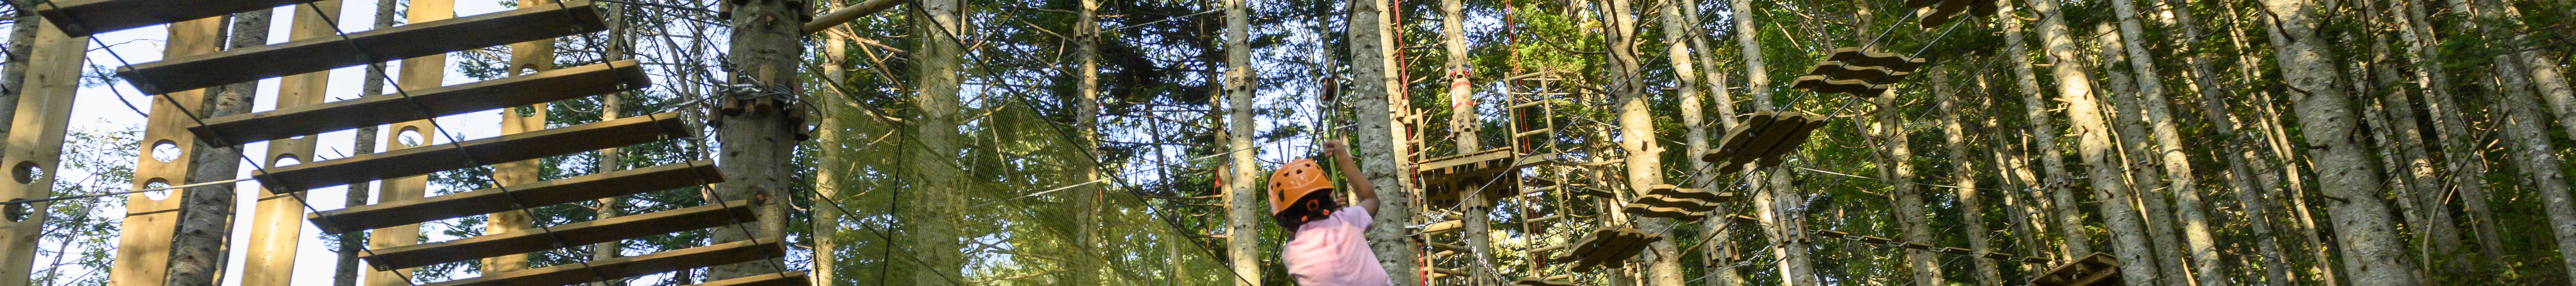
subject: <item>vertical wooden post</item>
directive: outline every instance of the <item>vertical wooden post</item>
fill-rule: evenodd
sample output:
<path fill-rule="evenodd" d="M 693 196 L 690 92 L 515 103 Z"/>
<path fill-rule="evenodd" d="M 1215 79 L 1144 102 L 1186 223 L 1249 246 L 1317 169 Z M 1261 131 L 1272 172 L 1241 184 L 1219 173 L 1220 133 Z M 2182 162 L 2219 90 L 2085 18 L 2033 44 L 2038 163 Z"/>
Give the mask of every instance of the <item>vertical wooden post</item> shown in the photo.
<path fill-rule="evenodd" d="M 445 54 L 401 60 L 397 86 L 398 90 L 419 90 L 441 86 L 447 60 Z M 426 119 L 388 125 L 381 130 L 393 131 L 383 150 L 390 151 L 434 144 L 439 136 Z M 381 181 L 378 204 L 423 199 L 428 178 L 424 175 L 404 177 Z M 415 244 L 419 236 L 419 224 L 375 229 L 368 240 L 369 250 Z M 453 18 L 453 0 L 411 0 L 406 16 L 408 24 Z M 379 269 L 369 273 L 364 286 L 407 286 L 412 272 L 407 269 Z M 402 139 L 405 134 L 417 135 L 417 141 L 406 142 Z"/>
<path fill-rule="evenodd" d="M 516 76 L 555 69 L 554 39 L 510 44 L 510 58 L 507 75 Z M 548 105 L 541 103 L 533 105 L 500 110 L 501 134 L 512 134 L 545 129 L 548 116 Z M 540 159 L 496 163 L 493 178 L 496 184 L 503 186 L 530 183 L 540 181 Z M 491 214 L 486 226 L 486 235 L 525 231 L 531 228 L 532 219 L 525 212 L 513 210 Z M 495 273 L 528 269 L 528 254 L 511 254 L 482 260 L 483 273 Z M 549 8 L 558 4 L 560 0 L 531 0 L 520 2 L 519 9 Z"/>
<path fill-rule="evenodd" d="M 7 139 L 6 152 L 0 154 L 0 166 L 7 166 L 9 180 L 0 181 L 0 200 L 38 199 L 50 196 L 72 104 L 89 37 L 69 37 L 45 22 L 19 22 L 19 25 L 41 25 L 25 68 L 37 71 L 27 73 Z M 24 205 L 0 205 L 0 231 L 0 285 L 28 285 L 33 276 L 33 259 L 42 236 L 42 225 L 46 218 L 44 202 Z"/>
<path fill-rule="evenodd" d="M 110 285 L 159 285 L 165 280 L 179 203 L 175 198 L 183 196 L 183 190 L 170 190 L 160 199 L 152 199 L 158 195 L 141 194 L 127 196 L 127 216 L 121 224 L 118 247 L 110 272 Z M 151 108 L 143 139 L 137 147 L 143 148 L 134 173 L 133 188 L 185 185 L 192 154 L 183 154 L 195 149 L 193 135 L 183 129 L 191 120 L 181 110 L 196 112 L 207 90 L 189 90 L 154 96 L 150 101 Z M 217 52 L 224 19 L 218 17 L 178 22 L 169 25 L 169 36 L 164 52 L 166 57 L 173 57 Z M 158 158 L 173 158 L 165 161 Z"/>
<path fill-rule="evenodd" d="M 241 280 L 244 285 L 287 285 L 293 274 L 294 262 L 305 211 L 301 198 L 296 195 L 277 195 L 262 189 L 244 189 L 245 197 L 257 197 Z M 276 105 L 281 108 L 321 103 L 326 97 L 329 72 L 318 72 L 282 77 Z M 338 17 L 341 0 L 313 2 L 312 6 L 296 5 L 290 38 L 295 40 L 335 36 L 337 32 L 322 17 Z M 312 161 L 317 138 L 305 137 L 269 141 L 263 167 Z"/>

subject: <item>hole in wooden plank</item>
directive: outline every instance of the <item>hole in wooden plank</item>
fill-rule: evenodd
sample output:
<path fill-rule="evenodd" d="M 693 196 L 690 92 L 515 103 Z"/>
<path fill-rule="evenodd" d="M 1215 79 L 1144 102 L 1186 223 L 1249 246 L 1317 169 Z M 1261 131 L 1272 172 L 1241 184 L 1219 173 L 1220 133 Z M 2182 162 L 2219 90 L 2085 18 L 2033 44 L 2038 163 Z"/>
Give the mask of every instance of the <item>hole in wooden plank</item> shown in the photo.
<path fill-rule="evenodd" d="M 168 199 L 171 193 L 170 190 L 156 190 L 142 193 L 146 199 L 157 201 Z M 171 186 L 165 179 L 157 178 L 153 178 L 142 186 L 146 189 L 155 189 L 166 188 Z"/>
<path fill-rule="evenodd" d="M 22 161 L 11 168 L 13 178 L 20 184 L 31 184 L 44 175 L 44 171 L 36 162 L 30 161 Z"/>
<path fill-rule="evenodd" d="M 415 147 L 420 146 L 426 141 L 418 128 L 413 126 L 406 126 L 398 134 L 396 139 L 399 144 L 406 147 Z"/>
<path fill-rule="evenodd" d="M 291 165 L 300 164 L 302 160 L 297 155 L 291 154 L 281 154 L 271 160 L 269 167 L 279 167 Z"/>
<path fill-rule="evenodd" d="M 22 222 L 26 220 L 31 213 L 27 208 L 29 204 L 22 203 L 20 204 L 11 204 L 0 206 L 0 219 L 5 219 L 10 222 Z M 10 201 L 25 200 L 25 198 L 14 198 Z"/>
<path fill-rule="evenodd" d="M 152 159 L 161 162 L 173 162 L 185 153 L 173 141 L 167 140 L 162 140 L 153 144 L 147 152 Z"/>

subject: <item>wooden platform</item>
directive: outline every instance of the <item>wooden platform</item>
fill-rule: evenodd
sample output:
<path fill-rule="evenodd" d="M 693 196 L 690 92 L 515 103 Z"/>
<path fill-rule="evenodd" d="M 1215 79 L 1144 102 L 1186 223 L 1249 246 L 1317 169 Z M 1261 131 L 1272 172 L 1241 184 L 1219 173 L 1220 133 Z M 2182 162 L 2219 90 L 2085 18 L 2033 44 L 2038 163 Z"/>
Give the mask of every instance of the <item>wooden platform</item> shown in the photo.
<path fill-rule="evenodd" d="M 1510 148 L 1496 148 L 1470 153 L 1429 159 L 1417 167 L 1422 177 L 1425 199 L 1434 204 L 1452 204 L 1461 198 L 1461 193 L 1468 190 L 1480 190 L 1488 201 L 1517 193 L 1515 181 L 1519 176 L 1518 168 L 1524 159 Z"/>
<path fill-rule="evenodd" d="M 1895 71 L 1885 67 L 1852 65 L 1837 61 L 1818 61 L 1810 68 L 1809 75 L 1823 75 L 1835 79 L 1859 80 L 1871 84 L 1893 84 L 1910 76 L 1910 72 Z"/>
<path fill-rule="evenodd" d="M 420 244 L 373 250 L 359 256 L 380 271 L 533 252 L 575 246 L 592 244 L 756 221 L 755 204 L 747 199 L 722 203 L 591 221 L 551 226 L 547 228 L 472 237 L 442 242 Z"/>
<path fill-rule="evenodd" d="M 357 32 L 343 37 L 323 37 L 174 58 L 122 67 L 116 73 L 145 94 L 162 94 L 289 75 L 323 71 L 364 64 L 547 39 L 605 30 L 606 26 L 590 0 L 569 0 L 561 6 L 548 5 Z M 165 0 L 149 2 L 183 2 Z"/>
<path fill-rule="evenodd" d="M 459 142 L 455 144 L 433 144 L 380 153 L 375 153 L 273 168 L 269 168 L 269 173 L 253 175 L 271 192 L 280 194 L 367 181 L 433 173 L 439 171 L 476 167 L 480 164 L 494 164 L 638 144 L 695 134 L 680 122 L 677 112 L 634 117 Z M 433 130 L 421 130 L 425 136 L 437 136 Z"/>
<path fill-rule="evenodd" d="M 1814 130 L 1820 128 L 1829 121 L 1824 116 L 1802 112 L 1790 111 L 1786 112 L 1761 112 L 1755 114 L 1748 120 L 1729 130 L 1729 134 L 1716 147 L 1701 157 L 1703 161 L 1720 164 L 1719 173 L 1732 173 L 1743 170 L 1745 164 L 1759 162 L 1761 167 L 1773 167 L 1778 165 L 1780 158 L 1786 154 L 1795 152 L 1810 136 Z"/>
<path fill-rule="evenodd" d="M 309 220 L 324 233 L 340 233 L 420 223 L 437 220 L 495 213 L 518 209 L 510 202 L 514 196 L 523 204 L 532 207 L 586 201 L 615 196 L 686 187 L 725 181 L 711 161 L 698 161 L 693 163 L 678 163 L 509 186 L 507 195 L 500 189 L 485 189 L 415 200 L 383 203 L 325 211 L 308 215 Z"/>
<path fill-rule="evenodd" d="M 1650 244 L 1664 239 L 1658 235 L 1646 234 L 1632 228 L 1597 230 L 1579 241 L 1574 249 L 1555 259 L 1556 263 L 1575 262 L 1573 272 L 1588 272 L 1593 268 L 1607 265 L 1615 268 L 1619 261 L 1636 255 Z"/>
<path fill-rule="evenodd" d="M 797 271 L 791 271 L 778 274 L 768 274 L 707 282 L 693 285 L 702 286 L 810 286 L 812 282 L 805 272 Z"/>
<path fill-rule="evenodd" d="M 1875 97 L 1887 90 L 1884 85 L 1871 84 L 1865 81 L 1859 80 L 1833 79 L 1820 75 L 1807 75 L 1796 78 L 1790 88 L 1795 89 L 1807 89 L 1822 93 L 1839 93 L 1862 97 Z"/>
<path fill-rule="evenodd" d="M 613 62 L 547 71 L 526 75 L 392 94 L 361 97 L 354 99 L 282 108 L 263 112 L 216 117 L 204 120 L 204 124 L 188 128 L 200 139 L 225 146 L 280 139 L 365 127 L 542 103 L 644 88 L 652 84 L 634 59 Z"/>
<path fill-rule="evenodd" d="M 2103 286 L 2124 285 L 2123 280 L 2120 276 L 2120 263 L 2114 258 L 2107 254 L 2097 252 L 2086 256 L 2073 262 L 2056 266 L 2034 278 L 2029 284 L 2037 286 Z"/>
<path fill-rule="evenodd" d="M 421 285 L 426 286 L 493 286 L 516 285 L 565 285 L 597 281 L 601 278 L 615 279 L 759 260 L 785 256 L 780 238 L 761 238 L 636 256 L 596 260 L 583 264 L 573 264 L 499 273 L 488 273 L 481 277 L 454 280 Z"/>
<path fill-rule="evenodd" d="M 81 37 L 95 34 L 227 15 L 244 12 L 269 9 L 280 6 L 301 4 L 320 0 L 60 0 L 48 2 L 41 2 L 33 7 L 19 7 L 20 11 L 32 10 L 45 18 L 45 22 L 52 23 L 70 37 Z"/>
<path fill-rule="evenodd" d="M 1901 54 L 1864 50 L 1858 47 L 1840 47 L 1828 51 L 1826 61 L 1839 61 L 1854 65 L 1865 66 L 1885 67 L 1895 71 L 1910 72 L 1927 63 L 1927 61 L 1919 58 L 1911 58 Z"/>

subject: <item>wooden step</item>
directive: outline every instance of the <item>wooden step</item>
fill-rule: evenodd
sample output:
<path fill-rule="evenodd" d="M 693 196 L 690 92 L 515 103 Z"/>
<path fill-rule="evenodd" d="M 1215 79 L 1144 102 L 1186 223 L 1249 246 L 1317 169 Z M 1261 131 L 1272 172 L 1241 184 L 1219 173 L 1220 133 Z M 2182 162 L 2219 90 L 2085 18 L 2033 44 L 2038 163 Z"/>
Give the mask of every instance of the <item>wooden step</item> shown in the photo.
<path fill-rule="evenodd" d="M 494 164 L 639 144 L 694 134 L 683 125 L 677 113 L 664 113 L 478 139 L 446 144 L 434 144 L 386 152 L 270 168 L 268 173 L 253 175 L 272 192 L 281 194 L 375 180 L 427 174 L 440 171 L 476 167 L 480 164 Z M 435 130 L 421 130 L 425 136 L 435 136 Z"/>
<path fill-rule="evenodd" d="M 616 279 L 773 258 L 784 257 L 784 250 L 779 238 L 763 238 L 628 257 L 594 260 L 585 264 L 574 264 L 499 273 L 488 273 L 481 277 L 426 284 L 422 286 L 492 286 L 515 285 L 565 285 L 596 281 L 600 278 Z"/>
<path fill-rule="evenodd" d="M 747 199 L 728 202 L 628 216 L 551 226 L 545 232 L 538 229 L 472 237 L 442 242 L 419 244 L 372 250 L 359 256 L 380 270 L 420 267 L 435 264 L 541 251 L 566 247 L 592 244 L 755 221 L 756 212 L 753 202 Z"/>
<path fill-rule="evenodd" d="M 343 37 L 323 37 L 174 58 L 122 67 L 116 73 L 146 94 L 162 94 L 289 75 L 325 71 L 336 68 L 540 40 L 606 30 L 604 23 L 590 0 L 569 0 L 560 5 L 545 5 L 352 33 Z"/>
<path fill-rule="evenodd" d="M 1640 203 L 1632 203 L 1625 206 L 1622 211 L 1636 216 L 1673 219 L 1685 222 L 1693 221 L 1706 216 L 1707 212 L 1703 211 L 1695 211 L 1690 209 L 1671 207 L 1661 207 Z"/>
<path fill-rule="evenodd" d="M 1808 74 L 1813 75 L 1822 75 L 1837 79 L 1859 80 L 1873 84 L 1891 84 L 1902 80 L 1911 75 L 1909 72 L 1895 71 L 1885 67 L 1851 65 L 1838 61 L 1818 61 L 1811 68 Z"/>
<path fill-rule="evenodd" d="M 711 161 L 697 161 L 692 163 L 678 163 L 509 186 L 504 189 L 485 189 L 415 200 L 357 206 L 311 214 L 308 219 L 323 233 L 342 233 L 507 211 L 517 209 L 511 202 L 513 197 L 530 207 L 586 201 L 616 196 L 721 182 L 725 180 Z"/>
<path fill-rule="evenodd" d="M 1742 146 L 1750 144 L 1762 130 L 1766 130 L 1771 123 L 1776 120 L 1776 114 L 1772 112 L 1757 112 L 1730 128 L 1725 136 L 1714 149 L 1700 158 L 1704 162 L 1717 163 L 1726 162 L 1733 157 L 1733 153 L 1738 152 L 1740 148 L 1728 146 Z"/>
<path fill-rule="evenodd" d="M 1809 75 L 1796 78 L 1791 87 L 1795 89 L 1806 89 L 1821 93 L 1841 93 L 1866 98 L 1875 97 L 1887 90 L 1885 86 L 1873 84 L 1859 80 L 1830 79 L 1820 75 Z"/>
<path fill-rule="evenodd" d="M 810 286 L 812 282 L 805 272 L 797 271 L 791 271 L 778 274 L 767 274 L 708 282 L 693 285 L 700 286 Z"/>
<path fill-rule="evenodd" d="M 198 138 L 222 146 L 229 146 L 445 116 L 557 101 L 607 93 L 640 89 L 650 86 L 650 82 L 635 60 L 622 60 L 613 62 L 546 71 L 526 75 L 448 86 L 316 104 L 282 108 L 263 112 L 225 116 L 206 119 L 203 124 L 189 128 Z"/>
<path fill-rule="evenodd" d="M 1811 115 L 1809 121 L 1791 134 L 1789 138 L 1773 146 L 1760 160 L 1758 165 L 1765 168 L 1775 167 L 1781 164 L 1785 155 L 1797 151 L 1799 147 L 1810 140 L 1814 131 L 1821 128 L 1830 121 L 1820 116 Z"/>
<path fill-rule="evenodd" d="M 1885 67 L 1897 71 L 1910 72 L 1928 61 L 1918 58 L 1911 58 L 1900 54 L 1863 50 L 1858 47 L 1840 47 L 1828 51 L 1825 61 L 1841 61 L 1852 65 Z"/>
<path fill-rule="evenodd" d="M 60 0 L 48 2 L 42 2 L 32 7 L 18 7 L 23 10 L 36 10 L 48 22 L 54 24 L 70 37 L 81 37 L 102 33 L 268 9 L 280 6 L 301 4 L 320 0 Z"/>

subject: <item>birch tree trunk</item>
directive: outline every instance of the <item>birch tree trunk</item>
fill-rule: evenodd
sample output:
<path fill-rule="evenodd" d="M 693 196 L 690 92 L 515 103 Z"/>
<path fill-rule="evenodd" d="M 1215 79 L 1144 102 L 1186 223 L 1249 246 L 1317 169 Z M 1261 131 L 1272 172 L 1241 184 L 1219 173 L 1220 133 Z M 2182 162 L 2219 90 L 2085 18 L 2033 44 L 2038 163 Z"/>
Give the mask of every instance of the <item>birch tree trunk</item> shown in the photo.
<path fill-rule="evenodd" d="M 2328 207 L 2337 228 L 2336 234 L 2343 247 L 2343 261 L 2353 282 L 2359 285 L 2416 285 L 2419 278 L 2392 226 L 2385 203 L 2378 200 L 2380 181 L 2358 137 L 2353 133 L 2356 117 L 2347 101 L 2348 95 L 2335 84 L 2334 67 L 2328 60 L 2332 57 L 2324 47 L 2326 39 L 2319 38 L 2310 19 L 2316 11 L 2311 0 L 2264 0 L 2265 7 L 2277 21 L 2271 28 L 2286 40 L 2285 44 L 2274 46 L 2288 90 L 2301 93 L 2296 101 L 2303 138 L 2315 149 L 2314 161 L 2326 196 L 2332 199 Z"/>
<path fill-rule="evenodd" d="M 1707 79 L 1703 81 L 1712 97 L 1719 128 L 1733 128 L 1736 114 L 1723 70 L 1717 62 L 1715 48 L 1706 42 L 1709 32 L 1701 28 L 1697 0 L 1683 0 L 1683 26 L 1692 51 L 1698 57 L 1699 71 Z M 1720 257 L 1735 257 L 1739 252 L 1733 240 L 1736 224 L 1728 223 L 1704 224 L 1703 238 L 1716 241 L 1707 243 L 1703 264 L 1708 266 L 1708 286 L 1731 286 L 1745 284 L 1745 279 L 1736 265 L 1740 261 L 1716 259 Z M 1692 133 L 1687 143 L 1692 145 L 1688 156 L 1697 156 L 1710 150 L 1706 136 L 1708 121 L 1699 110 L 1701 97 L 1691 96 L 1681 99 L 1684 111 L 1684 123 Z M 1715 177 L 1722 174 L 1707 173 L 1712 168 L 1707 161 L 1689 160 L 1694 171 L 1693 177 L 1701 180 L 1699 187 L 1708 188 L 1716 186 Z M 1713 217 L 1734 214 L 1730 207 L 1722 206 L 1710 212 Z M 1748 182 L 1748 190 L 1757 189 L 1761 182 Z M 1680 70 L 1688 64 L 1677 64 L 1676 70 Z M 1750 172 L 1742 176 L 1753 176 Z"/>
<path fill-rule="evenodd" d="M 1903 108 L 1896 105 L 1891 94 L 1870 98 L 1871 102 L 1880 108 L 1875 113 L 1878 127 L 1876 135 L 1886 148 L 1878 159 L 1883 177 L 1902 182 L 1913 182 L 1914 171 L 1909 161 L 1913 158 L 1908 134 L 1904 131 Z M 1924 208 L 1925 203 L 1920 190 L 1914 184 L 1891 184 L 1890 194 L 1893 198 L 1895 218 L 1906 242 L 1930 244 L 1936 241 L 1932 236 L 1928 220 L 1930 215 Z M 1939 262 L 1931 250 L 1907 249 L 1904 253 L 1915 285 L 1926 286 L 1945 285 Z M 1936 77 L 1933 86 L 1947 85 L 1946 77 Z"/>
<path fill-rule="evenodd" d="M 2093 87 L 2087 74 L 2090 68 L 2077 51 L 2074 40 L 2066 25 L 2066 21 L 2055 0 L 2031 0 L 2029 5 L 2042 17 L 2038 28 L 2049 55 L 2055 59 L 2054 73 L 2060 95 L 2066 103 L 2067 113 L 2078 137 L 2078 151 L 2090 171 L 2089 175 L 2111 236 L 2116 254 L 2121 261 L 2132 261 L 2121 266 L 2124 281 L 2132 286 L 2157 286 L 2157 267 L 2152 263 L 2134 263 L 2153 259 L 2148 249 L 2145 230 L 2136 212 L 2126 210 L 2125 203 L 2129 201 L 2127 185 L 2119 179 L 2124 174 L 2118 170 L 2119 162 L 2113 161 L 2114 149 L 2104 117 L 2093 94 Z M 2071 201 L 2065 208 L 2074 208 Z"/>
<path fill-rule="evenodd" d="M 1238 277 L 1261 277 L 1260 224 L 1264 216 L 1263 202 L 1264 192 L 1259 189 L 1260 168 L 1257 164 L 1258 151 L 1252 138 L 1256 131 L 1252 112 L 1255 87 L 1252 80 L 1251 52 L 1248 31 L 1250 9 L 1243 0 L 1224 0 L 1225 16 L 1225 59 L 1226 63 L 1224 89 L 1226 97 L 1229 126 L 1226 133 L 1230 175 L 1224 180 L 1227 190 L 1227 233 L 1226 248 L 1228 264 Z M 1236 286 L 1259 286 L 1262 282 L 1256 279 L 1234 279 Z"/>
<path fill-rule="evenodd" d="M 1353 79 L 1350 84 L 1355 106 L 1357 140 L 1354 155 L 1362 160 L 1366 182 L 1374 185 L 1382 198 L 1380 208 L 1373 216 L 1379 220 L 1370 225 L 1367 236 L 1381 266 L 1398 285 L 1420 285 L 1421 280 L 1415 260 L 1416 243 L 1407 238 L 1406 219 L 1416 214 L 1410 200 L 1413 190 L 1406 189 L 1400 180 L 1402 164 L 1394 131 L 1392 113 L 1376 109 L 1388 107 L 1393 88 L 1384 80 L 1391 71 L 1385 68 L 1394 60 L 1385 56 L 1390 46 L 1384 27 L 1391 23 L 1386 17 L 1387 3 L 1382 0 L 1352 1 L 1348 34 L 1352 58 Z"/>
<path fill-rule="evenodd" d="M 958 38 L 966 31 L 960 0 L 919 0 L 912 16 L 913 34 L 922 36 L 911 60 L 917 65 L 914 80 L 917 89 L 912 97 L 918 109 L 912 136 L 924 147 L 911 152 L 908 165 L 916 169 L 910 189 L 905 192 L 913 209 L 907 211 L 913 215 L 902 220 L 914 225 L 915 246 L 921 265 L 912 276 L 914 285 L 959 285 L 965 282 L 952 280 L 963 267 L 962 257 L 953 250 L 960 249 L 958 219 L 963 201 L 951 188 L 966 185 L 963 166 L 952 157 L 960 151 L 957 139 L 959 92 L 963 82 L 959 74 L 963 55 Z"/>
<path fill-rule="evenodd" d="M 1078 70 L 1076 125 L 1083 137 L 1080 144 L 1086 160 L 1094 161 L 1078 163 L 1076 169 L 1086 181 L 1102 178 L 1099 168 L 1101 137 L 1099 119 L 1101 115 L 1099 63 L 1100 28 L 1097 22 L 1097 14 L 1101 4 L 1099 0 L 1081 0 L 1074 30 L 1077 48 Z M 1075 190 L 1072 197 L 1076 211 L 1073 218 L 1077 225 L 1074 241 L 1079 245 L 1099 245 L 1101 201 L 1104 195 L 1102 188 L 1085 186 Z M 1093 285 L 1100 284 L 1102 266 L 1098 263 L 1078 262 L 1073 264 L 1070 285 Z"/>
<path fill-rule="evenodd" d="M 217 285 L 225 271 L 229 254 L 225 246 L 231 233 L 236 195 L 233 184 L 216 184 L 190 188 L 183 192 L 169 257 L 166 285 Z M 232 180 L 238 172 L 242 156 L 241 146 L 210 146 L 206 144 L 195 144 L 190 163 L 189 183 Z M 256 82 L 230 84 L 213 89 L 213 95 L 204 99 L 201 110 L 192 111 L 200 119 L 246 113 L 251 109 L 259 87 Z M 241 48 L 265 45 L 270 25 L 270 10 L 232 14 L 227 48 Z"/>
<path fill-rule="evenodd" d="M 2439 170 L 2428 160 L 2417 160 L 2410 168 L 2422 191 L 2416 199 L 2425 204 L 2442 208 L 2433 215 L 2442 222 L 2455 221 L 2447 209 L 2447 195 L 2433 190 L 2442 190 L 2441 186 L 2452 186 L 2459 193 L 2463 208 L 2470 217 L 2469 225 L 2480 247 L 2479 258 L 2487 265 L 2496 269 L 2512 269 L 2501 260 L 2501 243 L 2494 235 L 2492 213 L 2486 210 L 2483 184 L 2484 160 L 2466 161 L 2483 156 L 2466 150 L 2472 143 L 2449 124 L 2462 120 L 2460 114 L 2450 111 L 2459 109 L 2451 101 L 2452 80 L 2439 61 L 2444 58 L 2440 49 L 2436 48 L 2431 26 L 2422 7 L 2424 1 L 2392 1 L 2391 18 L 2397 22 L 2399 37 L 2413 70 L 2414 87 L 2423 93 L 2425 112 L 2429 114 L 2439 142 L 2419 142 L 2415 144 L 2435 144 L 2444 164 Z M 2436 242 L 2437 247 L 2448 247 L 2437 259 L 2451 259 L 2445 267 L 2465 271 L 2473 261 L 2460 258 L 2458 246 L 2442 246 L 2443 242 Z M 2430 230 L 2453 245 L 2458 242 L 2456 228 L 2447 224 L 2433 227 L 2451 230 Z M 2401 121 L 2414 121 L 2413 112 L 2404 112 Z M 2410 129 L 2413 138 L 2421 138 L 2421 130 Z M 2473 166 L 2463 166 L 2463 162 L 2481 162 Z M 2393 107 L 2411 110 L 2406 104 Z M 2420 187 L 2431 184 L 2441 184 L 2430 188 Z M 2464 277 L 2456 275 L 2444 275 L 2448 277 Z M 2427 155 L 2416 158 L 2433 158 Z M 2455 271 L 2450 274 L 2466 273 Z"/>
<path fill-rule="evenodd" d="M 15 117 L 17 103 L 21 97 L 24 84 L 24 76 L 28 68 L 30 52 L 34 49 L 33 43 L 39 27 L 43 27 L 38 14 L 23 10 L 12 17 L 12 28 L 8 35 L 5 53 L 5 60 L 0 60 L 0 134 L 8 134 Z M 38 0 L 6 0 L 15 9 L 28 9 L 37 6 Z M 5 150 L 6 146 L 0 146 L 0 150 Z"/>
<path fill-rule="evenodd" d="M 2144 28 L 2139 18 L 2139 12 L 2132 0 L 2112 0 L 2121 35 L 2137 86 L 2138 107 L 2144 115 L 2154 141 L 2151 158 L 2140 158 L 2160 160 L 2167 181 L 2164 185 L 2172 197 L 2172 216 L 2153 218 L 2157 220 L 2171 220 L 2179 229 L 2184 248 L 2160 247 L 2170 250 L 2159 255 L 2178 255 L 2165 260 L 2182 261 L 2181 255 L 2187 253 L 2196 277 L 2176 277 L 2176 281 L 2191 284 L 2214 286 L 2228 285 L 2209 226 L 2193 167 L 2182 147 L 2182 140 L 2166 98 L 2164 84 L 2145 43 Z M 2166 271 L 2177 274 L 2180 269 Z M 2189 11 L 2176 11 L 2181 15 Z M 2180 18 L 2188 15 L 2174 16 Z"/>
<path fill-rule="evenodd" d="M 2502 25 L 2488 29 L 2488 41 L 2501 45 L 2498 49 L 2518 52 L 2498 58 L 2498 73 L 2510 77 L 2527 76 L 2531 91 L 2545 102 L 2551 111 L 2556 113 L 2559 125 L 2569 131 L 2576 131 L 2576 90 L 2571 90 L 2568 79 L 2560 73 L 2559 61 L 2542 52 L 2545 48 L 2525 45 L 2531 39 L 2527 33 L 2511 32 L 2510 40 L 2505 40 L 2507 31 L 2522 31 L 2521 14 L 2513 4 L 2490 0 L 2477 0 L 2477 15 L 2481 22 Z M 2576 198 L 2571 198 L 2562 172 L 2557 168 L 2541 169 L 2551 165 L 2524 164 L 2526 172 L 2539 187 L 2536 191 L 2543 197 L 2541 203 L 2549 217 L 2554 240 L 2563 253 L 2576 253 Z M 2576 254 L 2561 254 L 2562 265 L 2570 273 L 2576 273 Z M 2506 101 L 2506 105 L 2515 105 L 2522 95 L 2505 94 L 2515 99 Z M 2526 150 L 2527 156 L 2534 156 L 2540 152 Z"/>
<path fill-rule="evenodd" d="M 2070 260 L 2095 252 L 2090 241 L 2090 232 L 2084 226 L 2084 218 L 2070 184 L 2061 184 L 2074 178 L 2066 167 L 2056 143 L 2061 137 L 2049 113 L 2048 102 L 2042 95 L 2030 62 L 2019 20 L 2013 17 L 2001 17 L 2005 27 L 2006 50 L 2026 107 L 2025 119 L 2030 123 L 2027 136 L 2035 143 L 2033 153 L 2037 156 L 2046 175 L 2045 179 L 2033 183 L 2047 188 L 2056 212 L 2055 216 L 2062 238 L 2059 259 Z M 2060 56 L 2056 54 L 2057 41 L 2066 41 L 2067 49 L 2072 49 L 2072 39 L 2061 39 L 2068 34 L 2052 0 L 2026 0 L 2032 8 L 2034 15 L 2042 18 L 2042 41 L 2049 44 L 2048 62 L 2053 63 L 2052 69 L 2062 82 L 2065 75 L 2074 75 L 2080 78 L 2082 71 L 2057 71 L 2071 68 L 2072 55 Z M 2060 93 L 2071 91 L 2090 92 L 2090 87 L 2081 80 L 2073 84 L 2059 84 Z M 2018 5 L 1998 5 L 2002 7 L 2015 7 Z"/>
<path fill-rule="evenodd" d="M 1947 83 L 1951 82 L 1948 72 L 1936 70 L 1930 72 L 1933 79 L 1937 104 L 1936 108 L 1941 113 L 1948 160 L 1952 161 L 1951 176 L 1958 207 L 1962 213 L 1964 233 L 1971 250 L 1981 253 L 1992 252 L 1987 239 L 1984 213 L 1986 205 L 1978 193 L 1976 169 L 1968 155 L 1967 135 L 1958 112 L 1961 101 L 1956 91 Z M 2002 280 L 1993 260 L 1982 257 L 1971 258 L 1979 286 L 2001 286 Z"/>
<path fill-rule="evenodd" d="M 2111 91 L 2099 102 L 2109 118 L 2115 118 L 2111 130 L 2117 140 L 2113 142 L 2122 152 L 2115 157 L 2129 176 L 2126 182 L 2131 184 L 2128 193 L 2135 202 L 2127 207 L 2141 213 L 2141 220 L 2152 245 L 2182 245 L 2171 220 L 2172 216 L 2161 190 L 2165 190 L 2163 176 L 2152 159 L 2152 147 L 2139 97 L 2137 81 L 2126 64 L 2129 58 L 2129 52 L 2123 36 L 2115 32 L 2113 23 L 2104 22 L 2097 25 L 2093 35 L 2100 35 L 2097 44 L 2102 50 L 2098 53 L 2103 59 L 2103 69 L 2109 82 L 2106 87 Z M 2190 277 L 2186 273 L 2180 249 L 2172 247 L 2154 247 L 2148 249 L 2160 273 L 2157 283 L 2170 286 L 2187 286 L 2191 284 Z"/>

